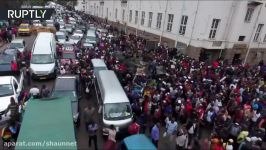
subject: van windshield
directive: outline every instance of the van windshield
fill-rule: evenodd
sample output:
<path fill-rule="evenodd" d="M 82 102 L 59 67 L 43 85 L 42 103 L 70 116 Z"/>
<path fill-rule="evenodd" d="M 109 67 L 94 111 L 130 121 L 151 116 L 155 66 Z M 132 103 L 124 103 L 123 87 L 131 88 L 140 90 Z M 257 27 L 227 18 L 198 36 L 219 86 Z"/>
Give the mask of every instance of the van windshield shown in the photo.
<path fill-rule="evenodd" d="M 35 54 L 33 55 L 32 56 L 31 63 L 34 64 L 47 64 L 54 63 L 54 62 L 53 58 L 51 54 Z"/>
<path fill-rule="evenodd" d="M 127 119 L 131 117 L 132 115 L 131 106 L 130 108 L 130 103 L 125 102 L 127 103 L 109 103 L 104 105 L 104 119 L 109 120 L 116 120 Z"/>

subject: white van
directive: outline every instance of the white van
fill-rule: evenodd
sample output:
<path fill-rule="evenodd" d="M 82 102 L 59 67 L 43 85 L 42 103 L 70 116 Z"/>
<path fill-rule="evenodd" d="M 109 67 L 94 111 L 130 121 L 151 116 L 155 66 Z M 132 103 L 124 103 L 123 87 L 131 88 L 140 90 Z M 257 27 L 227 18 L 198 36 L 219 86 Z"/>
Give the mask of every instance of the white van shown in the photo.
<path fill-rule="evenodd" d="M 99 71 L 104 70 L 108 70 L 108 69 L 105 63 L 102 59 L 91 59 L 91 63 L 92 63 L 93 70 L 95 77 L 98 76 Z"/>
<path fill-rule="evenodd" d="M 96 34 L 94 30 L 88 30 L 86 36 L 86 40 L 84 40 L 88 43 L 96 44 L 97 42 Z"/>
<path fill-rule="evenodd" d="M 100 71 L 99 72 L 99 76 L 97 76 L 97 84 L 95 84 L 95 86 L 97 98 L 100 104 L 100 108 L 99 112 L 102 112 L 103 120 L 102 118 L 104 127 L 108 127 L 113 124 L 116 128 L 117 132 L 122 133 L 126 133 L 128 128 L 128 127 L 132 121 L 133 116 L 131 106 L 128 98 L 117 77 L 114 71 L 110 70 L 102 70 Z M 103 132 L 103 135 L 107 135 L 108 133 Z"/>
<path fill-rule="evenodd" d="M 33 79 L 40 79 L 55 78 L 56 76 L 57 70 L 56 51 L 56 41 L 53 33 L 44 32 L 40 32 L 37 37 L 32 48 L 32 55 L 30 63 L 30 67 Z"/>

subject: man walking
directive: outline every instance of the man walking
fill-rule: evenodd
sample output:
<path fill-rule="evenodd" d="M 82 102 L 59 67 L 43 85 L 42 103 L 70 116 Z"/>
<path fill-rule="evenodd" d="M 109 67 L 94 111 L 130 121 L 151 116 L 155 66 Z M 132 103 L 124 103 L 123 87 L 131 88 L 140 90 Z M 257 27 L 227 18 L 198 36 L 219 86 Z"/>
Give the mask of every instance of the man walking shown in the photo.
<path fill-rule="evenodd" d="M 87 129 L 89 137 L 89 147 L 91 147 L 91 143 L 92 141 L 94 142 L 94 146 L 95 150 L 98 150 L 97 141 L 97 133 L 98 127 L 97 123 L 96 123 L 93 121 L 92 121 L 88 123 Z"/>
<path fill-rule="evenodd" d="M 151 136 L 152 142 L 156 147 L 158 147 L 158 143 L 160 135 L 159 127 L 160 123 L 158 122 L 156 122 L 152 128 L 151 132 Z"/>
<path fill-rule="evenodd" d="M 86 127 L 90 124 L 89 123 L 93 121 L 93 117 L 95 112 L 95 108 L 91 106 L 89 106 L 84 109 L 84 115 L 85 125 Z"/>
<path fill-rule="evenodd" d="M 18 120 L 19 108 L 18 104 L 16 103 L 14 97 L 11 97 L 10 99 L 10 103 L 5 111 L 5 115 L 7 115 L 7 114 L 10 110 L 10 114 L 11 122 L 13 122 L 11 121 L 16 122 Z"/>

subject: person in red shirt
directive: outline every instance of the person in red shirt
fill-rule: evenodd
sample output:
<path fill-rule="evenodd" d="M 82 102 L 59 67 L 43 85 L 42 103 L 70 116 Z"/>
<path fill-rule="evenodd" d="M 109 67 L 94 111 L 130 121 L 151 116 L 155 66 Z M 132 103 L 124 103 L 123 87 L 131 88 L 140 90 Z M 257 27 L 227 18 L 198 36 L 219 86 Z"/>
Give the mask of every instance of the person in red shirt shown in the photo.
<path fill-rule="evenodd" d="M 140 125 L 136 122 L 136 118 L 133 118 L 133 121 L 130 125 L 128 129 L 128 133 L 131 135 L 135 134 L 139 134 L 140 130 Z"/>
<path fill-rule="evenodd" d="M 18 71 L 18 67 L 16 62 L 12 61 L 11 62 L 11 70 L 14 71 Z"/>

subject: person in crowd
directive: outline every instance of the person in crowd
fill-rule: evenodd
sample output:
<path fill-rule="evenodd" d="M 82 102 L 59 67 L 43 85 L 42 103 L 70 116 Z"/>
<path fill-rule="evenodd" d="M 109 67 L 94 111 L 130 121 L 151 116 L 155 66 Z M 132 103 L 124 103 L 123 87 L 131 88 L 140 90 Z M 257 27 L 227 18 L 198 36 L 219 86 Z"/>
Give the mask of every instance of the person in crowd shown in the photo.
<path fill-rule="evenodd" d="M 181 127 L 177 133 L 176 140 L 175 139 L 176 145 L 176 150 L 184 150 L 188 148 L 188 136 L 187 132 L 185 128 Z"/>
<path fill-rule="evenodd" d="M 167 118 L 166 121 L 166 131 L 167 137 L 168 135 L 171 142 L 173 139 L 174 134 L 176 134 L 178 127 L 178 123 L 176 122 L 174 117 L 170 117 L 169 121 Z"/>
<path fill-rule="evenodd" d="M 87 127 L 89 123 L 94 121 L 95 109 L 93 106 L 90 105 L 84 108 L 84 114 L 85 126 Z"/>
<path fill-rule="evenodd" d="M 89 147 L 91 147 L 91 143 L 92 141 L 94 142 L 94 146 L 95 150 L 98 150 L 97 139 L 97 135 L 98 127 L 97 123 L 92 120 L 88 123 L 87 129 L 89 137 Z"/>
<path fill-rule="evenodd" d="M 107 132 L 108 134 L 108 139 L 106 143 L 104 145 L 104 150 L 111 150 L 116 149 L 116 133 L 117 133 L 114 125 L 110 125 L 110 128 L 103 128 L 103 132 Z"/>
<path fill-rule="evenodd" d="M 43 84 L 40 91 L 40 96 L 41 98 L 45 98 L 49 97 L 50 93 L 50 91 L 45 84 Z"/>
<path fill-rule="evenodd" d="M 62 75 L 66 74 L 66 71 L 64 66 L 61 66 L 60 69 L 60 74 Z"/>
<path fill-rule="evenodd" d="M 29 92 L 32 97 L 35 98 L 40 98 L 40 90 L 37 85 L 34 85 L 30 90 Z"/>
<path fill-rule="evenodd" d="M 136 122 L 136 118 L 134 117 L 132 122 L 129 126 L 128 129 L 128 133 L 131 135 L 135 134 L 139 134 L 140 130 L 140 125 Z"/>
<path fill-rule="evenodd" d="M 10 99 L 10 103 L 5 111 L 5 115 L 7 115 L 7 114 L 10 110 L 10 118 L 11 118 L 10 120 L 14 122 L 16 122 L 18 120 L 19 114 L 19 106 L 16 102 L 14 98 L 15 97 L 11 97 Z"/>
<path fill-rule="evenodd" d="M 11 61 L 11 70 L 14 71 L 18 71 L 18 65 L 15 61 Z"/>
<path fill-rule="evenodd" d="M 152 142 L 157 148 L 158 146 L 158 142 L 160 138 L 160 123 L 158 122 L 156 122 L 153 126 L 151 130 L 151 136 Z"/>

